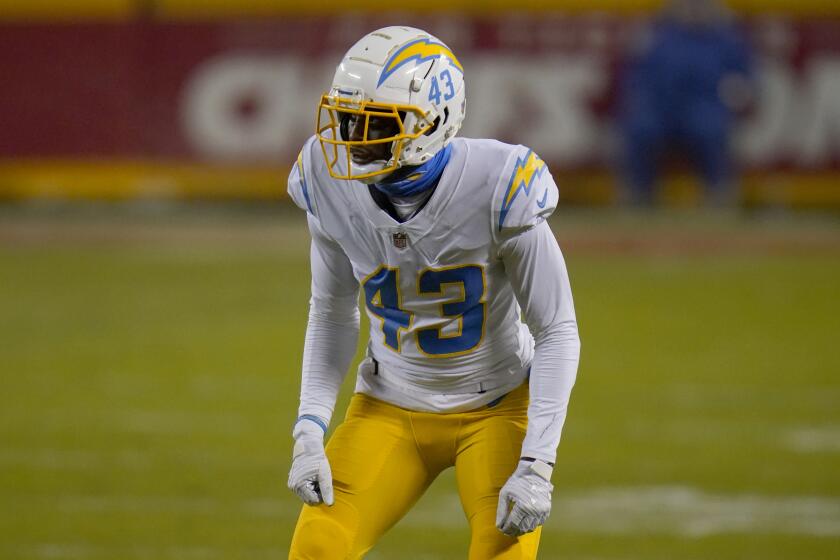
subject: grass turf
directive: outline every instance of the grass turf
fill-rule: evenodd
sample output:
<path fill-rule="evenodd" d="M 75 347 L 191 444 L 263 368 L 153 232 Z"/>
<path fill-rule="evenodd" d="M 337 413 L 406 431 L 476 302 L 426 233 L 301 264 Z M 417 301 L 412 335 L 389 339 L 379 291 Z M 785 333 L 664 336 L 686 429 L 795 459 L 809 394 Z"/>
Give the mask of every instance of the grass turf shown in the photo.
<path fill-rule="evenodd" d="M 283 216 L 284 225 L 269 226 L 268 242 L 146 239 L 61 240 L 0 243 L 0 532 L 1 558 L 284 558 L 299 505 L 285 488 L 308 295 L 308 271 L 302 219 Z M 836 557 L 840 552 L 840 290 L 840 262 L 836 251 L 795 254 L 627 254 L 572 250 L 567 253 L 583 342 L 582 362 L 555 473 L 555 509 L 544 534 L 540 558 L 617 559 Z M 436 483 L 415 509 L 384 538 L 369 558 L 465 558 L 468 535 L 449 472 Z M 242 222 L 220 219 L 217 228 L 243 229 Z M 118 233 L 125 226 L 116 221 L 103 226 Z"/>

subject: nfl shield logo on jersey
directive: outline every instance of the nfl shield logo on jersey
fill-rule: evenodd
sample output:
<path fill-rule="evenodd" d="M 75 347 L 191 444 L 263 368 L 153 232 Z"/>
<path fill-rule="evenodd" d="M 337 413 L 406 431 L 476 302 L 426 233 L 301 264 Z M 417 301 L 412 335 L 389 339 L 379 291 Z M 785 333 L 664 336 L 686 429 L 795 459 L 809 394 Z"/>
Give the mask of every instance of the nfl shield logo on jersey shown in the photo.
<path fill-rule="evenodd" d="M 402 232 L 394 232 L 392 236 L 393 245 L 398 249 L 405 249 L 407 246 L 408 238 L 406 233 Z"/>

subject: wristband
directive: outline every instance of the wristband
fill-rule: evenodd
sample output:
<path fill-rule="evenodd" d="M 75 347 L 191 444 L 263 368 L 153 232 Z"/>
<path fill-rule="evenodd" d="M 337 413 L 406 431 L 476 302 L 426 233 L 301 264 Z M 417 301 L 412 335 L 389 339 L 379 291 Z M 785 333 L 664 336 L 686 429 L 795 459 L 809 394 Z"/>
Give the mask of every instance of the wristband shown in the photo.
<path fill-rule="evenodd" d="M 526 456 L 524 456 L 520 458 L 520 460 L 528 462 L 532 462 L 537 461 L 537 459 L 532 457 Z M 555 463 L 546 461 L 541 461 L 547 464 L 553 468 L 555 465 Z"/>
<path fill-rule="evenodd" d="M 327 424 L 320 418 L 314 415 L 309 414 L 305 414 L 298 417 L 295 423 L 296 426 L 298 422 L 303 420 L 307 420 L 311 421 L 315 423 L 320 427 L 321 427 L 325 435 L 328 429 Z"/>

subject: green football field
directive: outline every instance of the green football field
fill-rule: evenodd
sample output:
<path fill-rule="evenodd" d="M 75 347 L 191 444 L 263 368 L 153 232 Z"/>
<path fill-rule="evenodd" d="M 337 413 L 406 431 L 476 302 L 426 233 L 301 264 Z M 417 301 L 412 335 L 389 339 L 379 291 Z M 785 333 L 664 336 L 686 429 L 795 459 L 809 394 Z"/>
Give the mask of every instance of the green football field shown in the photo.
<path fill-rule="evenodd" d="M 160 210 L 3 208 L 0 217 L 0 559 L 284 559 L 299 505 L 286 486 L 308 298 L 307 240 L 303 218 L 289 211 Z M 834 218 L 636 215 L 571 212 L 558 217 L 552 224 L 567 254 L 583 343 L 580 371 L 558 457 L 554 510 L 543 534 L 541 559 L 840 559 L 840 223 Z M 468 531 L 449 471 L 368 557 L 374 559 L 465 559 Z M 342 417 L 346 393 L 335 416 Z"/>

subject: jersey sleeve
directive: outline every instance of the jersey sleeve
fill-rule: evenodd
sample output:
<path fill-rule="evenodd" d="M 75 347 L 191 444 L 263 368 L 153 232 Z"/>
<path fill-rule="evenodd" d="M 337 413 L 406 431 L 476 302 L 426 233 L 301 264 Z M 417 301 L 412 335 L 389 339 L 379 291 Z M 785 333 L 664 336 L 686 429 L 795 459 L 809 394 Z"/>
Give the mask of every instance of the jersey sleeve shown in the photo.
<path fill-rule="evenodd" d="M 314 186 L 313 182 L 314 178 L 313 168 L 311 160 L 314 137 L 306 142 L 296 159 L 288 178 L 287 187 L 288 194 L 296 205 L 313 216 L 317 216 L 315 207 Z"/>
<path fill-rule="evenodd" d="M 522 448 L 522 455 L 554 463 L 566 415 L 571 392 L 576 379 L 580 350 L 580 342 L 569 277 L 562 253 L 548 224 L 543 223 L 513 238 L 501 245 L 501 257 L 526 323 L 534 338 L 535 344 L 534 357 L 532 361 L 529 388 L 528 426 Z"/>
<path fill-rule="evenodd" d="M 522 146 L 518 146 L 508 158 L 496 188 L 492 205 L 494 238 L 501 242 L 538 225 L 551 215 L 557 206 L 559 195 L 558 189 L 545 162 L 532 150 Z"/>
<path fill-rule="evenodd" d="M 321 418 L 327 426 L 330 422 L 339 390 L 354 356 L 359 332 L 358 285 L 349 259 L 341 248 L 321 227 L 316 218 L 308 215 L 308 223 L 312 239 L 310 254 L 311 268 L 311 293 L 309 317 L 304 344 L 302 367 L 299 416 L 309 415 Z"/>

